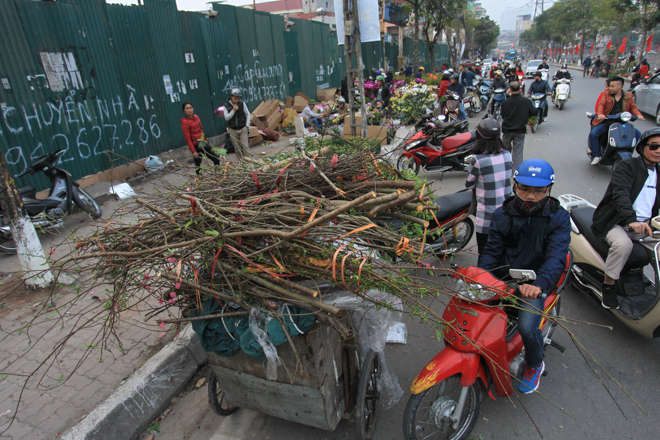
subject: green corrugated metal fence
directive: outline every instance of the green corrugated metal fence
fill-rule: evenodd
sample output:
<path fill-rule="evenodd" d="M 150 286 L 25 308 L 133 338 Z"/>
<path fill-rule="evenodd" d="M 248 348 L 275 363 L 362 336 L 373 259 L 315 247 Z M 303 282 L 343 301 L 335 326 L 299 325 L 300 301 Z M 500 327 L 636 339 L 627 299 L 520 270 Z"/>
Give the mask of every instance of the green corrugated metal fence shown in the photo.
<path fill-rule="evenodd" d="M 232 88 L 240 88 L 251 110 L 265 99 L 284 99 L 300 91 L 315 98 L 317 88 L 338 87 L 345 73 L 344 47 L 338 45 L 336 33 L 331 32 L 329 24 L 292 18 L 293 26 L 286 30 L 283 16 L 214 3 L 215 17 L 177 10 L 175 0 L 144 0 L 144 6 L 107 5 L 104 0 L 60 0 L 54 3 L 28 0 L 0 0 L 0 25 L 4 29 L 0 36 L 0 147 L 13 174 L 21 172 L 37 157 L 60 148 L 65 149 L 60 165 L 78 178 L 133 160 L 181 146 L 184 142 L 180 127 L 183 102 L 191 101 L 208 137 L 219 134 L 226 128 L 225 120 L 213 116 L 213 109 L 225 103 Z M 365 70 L 383 65 L 383 45 L 378 42 L 363 44 Z M 19 182 L 44 188 L 48 182 L 44 177 L 23 177 Z M 385 51 L 391 66 L 396 66 L 397 44 L 388 42 Z M 426 67 L 430 67 L 425 46 L 420 42 L 420 58 Z M 446 46 L 436 48 L 436 58 L 447 60 Z M 412 54 L 412 42 L 406 38 L 404 51 L 408 57 Z"/>

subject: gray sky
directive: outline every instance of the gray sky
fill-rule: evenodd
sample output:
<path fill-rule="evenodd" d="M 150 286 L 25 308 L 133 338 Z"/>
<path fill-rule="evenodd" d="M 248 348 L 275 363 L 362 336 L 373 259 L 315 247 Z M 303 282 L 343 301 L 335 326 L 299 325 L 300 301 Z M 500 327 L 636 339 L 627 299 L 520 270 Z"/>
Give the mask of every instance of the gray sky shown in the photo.
<path fill-rule="evenodd" d="M 512 15 L 519 15 L 523 13 L 528 13 L 522 8 L 532 0 L 480 0 L 481 4 L 486 10 L 491 19 L 499 23 L 504 9 L 509 8 L 516 8 L 517 12 L 513 12 Z M 179 10 L 194 11 L 200 11 L 210 9 L 205 0 L 177 0 L 177 6 Z M 227 4 L 238 6 L 239 5 L 251 4 L 253 0 L 226 0 Z M 109 3 L 137 4 L 137 0 L 108 0 Z M 552 4 L 552 0 L 544 0 L 547 7 Z M 534 11 L 532 5 L 531 11 Z"/>

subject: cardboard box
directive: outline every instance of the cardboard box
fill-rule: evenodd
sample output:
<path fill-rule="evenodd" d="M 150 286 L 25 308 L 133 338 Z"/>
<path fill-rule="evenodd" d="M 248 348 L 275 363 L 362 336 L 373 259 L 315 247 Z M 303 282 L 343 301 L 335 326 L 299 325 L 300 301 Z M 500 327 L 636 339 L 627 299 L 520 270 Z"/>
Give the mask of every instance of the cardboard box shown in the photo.
<path fill-rule="evenodd" d="M 265 122 L 271 117 L 273 113 L 279 110 L 279 100 L 270 100 L 265 102 L 265 106 L 261 112 L 262 113 L 257 115 L 261 121 Z"/>
<path fill-rule="evenodd" d="M 294 96 L 298 97 L 299 96 L 306 100 L 307 101 L 311 100 L 310 99 L 310 98 L 301 92 L 299 92 Z"/>
<path fill-rule="evenodd" d="M 248 138 L 252 138 L 258 135 L 258 127 L 254 126 L 251 126 L 250 125 L 249 130 Z"/>
<path fill-rule="evenodd" d="M 251 124 L 259 128 L 260 129 L 266 129 L 266 125 L 262 122 L 256 114 L 252 113 L 251 114 Z"/>
<path fill-rule="evenodd" d="M 387 141 L 387 133 L 388 131 L 387 126 L 367 125 L 367 139 L 376 139 L 380 140 L 384 143 L 388 142 Z M 344 136 L 351 136 L 350 116 L 345 116 L 344 132 Z M 356 127 L 356 136 L 361 138 L 361 127 Z M 361 116 L 356 114 L 356 123 L 361 123 Z"/>
<path fill-rule="evenodd" d="M 331 88 L 327 89 L 317 89 L 317 101 L 322 102 L 329 101 L 333 101 L 337 90 L 337 88 Z"/>
<path fill-rule="evenodd" d="M 285 105 L 288 109 L 289 108 L 293 107 L 294 103 L 294 98 L 292 97 L 287 96 L 285 101 Z"/>
<path fill-rule="evenodd" d="M 277 125 L 281 123 L 283 118 L 283 112 L 281 112 L 278 108 L 270 117 L 265 123 L 267 129 L 270 130 L 275 130 L 277 126 Z"/>
<path fill-rule="evenodd" d="M 308 104 L 309 99 L 306 99 L 305 97 L 297 95 L 294 99 L 294 107 L 298 113 L 302 112 L 304 109 Z"/>
<path fill-rule="evenodd" d="M 263 141 L 263 136 L 257 132 L 255 133 L 258 134 L 254 137 L 251 137 L 249 140 L 249 146 L 252 147 L 258 144 Z"/>

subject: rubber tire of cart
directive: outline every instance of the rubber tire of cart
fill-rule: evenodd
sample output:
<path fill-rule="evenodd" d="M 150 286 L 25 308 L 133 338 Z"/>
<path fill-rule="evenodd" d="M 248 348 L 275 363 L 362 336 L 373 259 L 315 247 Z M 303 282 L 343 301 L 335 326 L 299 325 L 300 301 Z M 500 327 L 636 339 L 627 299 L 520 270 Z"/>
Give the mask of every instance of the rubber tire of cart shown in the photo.
<path fill-rule="evenodd" d="M 379 385 L 380 377 L 380 373 L 379 354 L 370 349 L 365 358 L 360 373 L 356 406 L 356 428 L 359 440 L 364 440 L 371 439 L 375 429 L 378 413 L 378 401 L 380 397 L 380 389 Z"/>
<path fill-rule="evenodd" d="M 228 416 L 234 413 L 239 407 L 231 405 L 224 399 L 224 393 L 220 390 L 218 395 L 219 384 L 212 369 L 210 369 L 207 380 L 208 384 L 208 392 L 209 402 L 211 407 L 215 413 L 221 416 Z"/>

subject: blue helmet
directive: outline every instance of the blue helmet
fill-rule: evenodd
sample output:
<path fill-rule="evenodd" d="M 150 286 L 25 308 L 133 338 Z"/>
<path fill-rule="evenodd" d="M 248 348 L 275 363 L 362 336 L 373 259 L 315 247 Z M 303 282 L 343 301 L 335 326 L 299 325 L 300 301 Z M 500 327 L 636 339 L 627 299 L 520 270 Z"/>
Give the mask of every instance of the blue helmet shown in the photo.
<path fill-rule="evenodd" d="M 524 161 L 519 165 L 514 174 L 514 180 L 521 184 L 534 187 L 543 187 L 551 185 L 555 183 L 555 174 L 551 165 L 546 161 L 539 159 L 531 159 Z"/>

